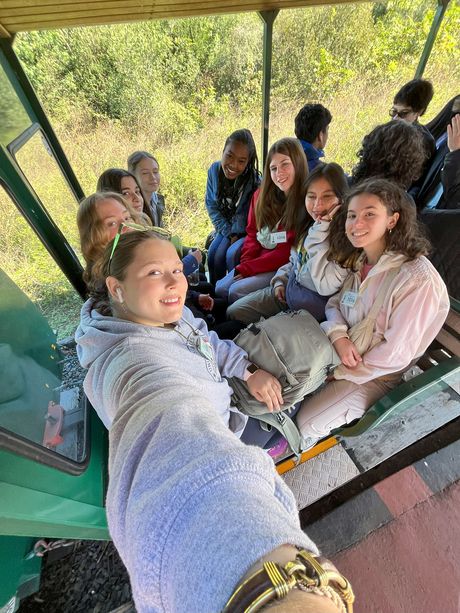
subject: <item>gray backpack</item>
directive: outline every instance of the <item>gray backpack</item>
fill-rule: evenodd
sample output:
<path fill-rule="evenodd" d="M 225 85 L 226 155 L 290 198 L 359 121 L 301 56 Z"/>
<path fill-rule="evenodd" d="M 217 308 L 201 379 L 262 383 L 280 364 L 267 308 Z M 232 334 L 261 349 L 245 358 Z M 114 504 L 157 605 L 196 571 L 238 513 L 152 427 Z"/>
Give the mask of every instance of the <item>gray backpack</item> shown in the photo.
<path fill-rule="evenodd" d="M 228 380 L 234 392 L 233 403 L 241 412 L 261 421 L 261 426 L 267 429 L 273 427 L 280 431 L 287 440 L 295 455 L 301 454 L 301 436 L 297 427 L 288 415 L 288 411 L 299 401 L 316 390 L 325 380 L 331 369 L 341 362 L 328 338 L 312 315 L 304 310 L 291 312 L 284 312 L 250 325 L 239 333 L 233 341 L 247 352 L 250 360 L 276 377 L 281 384 L 284 403 L 281 411 L 277 413 L 267 413 L 265 404 L 261 403 L 251 396 L 245 382 L 234 377 Z"/>

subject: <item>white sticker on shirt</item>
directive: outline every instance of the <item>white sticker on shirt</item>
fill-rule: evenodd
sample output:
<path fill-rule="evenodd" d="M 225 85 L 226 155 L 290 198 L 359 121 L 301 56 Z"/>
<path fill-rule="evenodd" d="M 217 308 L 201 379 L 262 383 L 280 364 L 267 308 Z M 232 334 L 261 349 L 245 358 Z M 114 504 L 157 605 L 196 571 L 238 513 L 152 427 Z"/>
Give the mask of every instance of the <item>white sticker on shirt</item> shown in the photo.
<path fill-rule="evenodd" d="M 340 304 L 350 307 L 354 307 L 359 296 L 358 292 L 350 291 L 345 291 L 340 301 Z"/>
<path fill-rule="evenodd" d="M 197 348 L 199 352 L 204 358 L 208 360 L 212 360 L 213 358 L 213 353 L 212 346 L 209 340 L 206 338 L 200 336 L 198 340 L 197 347 Z"/>
<path fill-rule="evenodd" d="M 270 237 L 271 243 L 277 245 L 275 244 L 286 243 L 287 241 L 287 235 L 286 231 L 282 231 L 278 232 L 271 232 Z"/>

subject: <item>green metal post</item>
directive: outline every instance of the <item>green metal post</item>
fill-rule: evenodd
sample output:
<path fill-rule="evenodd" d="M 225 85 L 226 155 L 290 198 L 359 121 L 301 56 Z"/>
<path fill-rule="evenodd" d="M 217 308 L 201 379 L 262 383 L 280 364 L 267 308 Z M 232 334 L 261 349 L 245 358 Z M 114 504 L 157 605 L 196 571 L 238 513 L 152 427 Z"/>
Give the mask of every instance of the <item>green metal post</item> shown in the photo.
<path fill-rule="evenodd" d="M 82 297 L 86 297 L 86 287 L 82 278 L 82 267 L 76 255 L 66 239 L 39 200 L 24 178 L 14 159 L 4 147 L 0 147 L 0 182 L 9 189 L 10 195 L 18 208 L 41 240 L 51 255 L 72 284 Z"/>
<path fill-rule="evenodd" d="M 450 0 L 438 0 L 438 6 L 434 16 L 431 28 L 424 46 L 414 78 L 421 78 L 423 74 L 430 55 L 436 38 Z"/>
<path fill-rule="evenodd" d="M 0 48 L 2 52 L 0 55 L 0 60 L 7 75 L 23 105 L 31 118 L 31 121 L 39 123 L 46 136 L 61 170 L 73 193 L 78 201 L 84 197 L 84 193 L 72 168 L 52 127 L 40 102 L 12 47 L 12 41 L 9 39 L 0 38 Z"/>
<path fill-rule="evenodd" d="M 262 11 L 258 13 L 263 23 L 263 71 L 262 94 L 262 159 L 264 165 L 267 156 L 268 150 L 269 127 L 270 105 L 270 94 L 272 66 L 272 44 L 273 24 L 280 10 L 272 10 L 270 11 Z"/>

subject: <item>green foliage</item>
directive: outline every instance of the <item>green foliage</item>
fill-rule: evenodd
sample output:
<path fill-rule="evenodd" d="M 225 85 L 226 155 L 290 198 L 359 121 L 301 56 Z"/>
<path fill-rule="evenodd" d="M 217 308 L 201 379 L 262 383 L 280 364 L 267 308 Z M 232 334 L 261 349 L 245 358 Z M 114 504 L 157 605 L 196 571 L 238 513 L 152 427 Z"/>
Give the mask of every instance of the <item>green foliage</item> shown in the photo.
<path fill-rule="evenodd" d="M 255 13 L 198 19 L 183 19 L 19 34 L 14 47 L 51 119 L 86 193 L 94 191 L 99 173 L 111 166 L 125 167 L 127 155 L 136 149 L 148 149 L 158 156 L 162 172 L 162 188 L 167 203 L 166 222 L 170 229 L 181 237 L 184 244 L 202 246 L 211 227 L 203 202 L 208 166 L 220 156 L 225 139 L 235 128 L 251 128 L 259 148 L 262 63 L 262 25 Z M 378 3 L 361 3 L 281 11 L 274 24 L 273 67 L 270 140 L 293 134 L 293 119 L 300 106 L 309 101 L 320 101 L 330 108 L 334 118 L 326 151 L 328 161 L 338 161 L 350 172 L 363 136 L 378 123 L 384 122 L 395 91 L 413 76 L 436 9 L 436 0 L 390 0 Z M 54 296 L 64 301 L 70 311 L 79 307 L 72 303 L 72 292 L 24 222 L 0 193 L 0 211 L 2 218 L 0 264 L 42 307 L 56 327 L 67 331 Z M 435 86 L 435 96 L 425 119 L 429 120 L 458 90 L 458 67 L 460 63 L 460 3 L 451 1 L 425 73 Z M 30 182 L 72 245 L 77 243 L 75 220 L 76 207 L 62 187 L 62 180 L 51 166 L 39 142 L 33 142 L 23 165 Z M 20 115 L 13 94 L 1 81 L 0 114 L 3 138 L 15 137 L 26 115 Z"/>
<path fill-rule="evenodd" d="M 222 116 L 234 107 L 246 112 L 255 112 L 260 106 L 262 58 L 261 50 L 262 27 L 254 13 L 219 17 L 141 22 L 133 24 L 26 33 L 19 35 L 16 49 L 49 113 L 59 121 L 74 122 L 75 113 L 96 121 L 103 119 L 119 121 L 131 130 L 146 129 L 156 133 L 154 147 L 172 142 L 183 134 L 192 134 L 202 129 L 210 118 Z M 429 30 L 436 5 L 434 0 L 389 0 L 382 3 L 362 3 L 281 11 L 275 22 L 274 31 L 272 94 L 274 100 L 324 99 L 355 80 L 368 82 L 375 86 L 394 78 L 402 81 L 413 73 Z M 437 41 L 431 65 L 435 71 L 459 58 L 460 5 L 451 2 Z"/>
<path fill-rule="evenodd" d="M 31 122 L 25 110 L 22 106 L 14 90 L 2 69 L 0 67 L 0 143 L 6 145 L 25 130 Z"/>

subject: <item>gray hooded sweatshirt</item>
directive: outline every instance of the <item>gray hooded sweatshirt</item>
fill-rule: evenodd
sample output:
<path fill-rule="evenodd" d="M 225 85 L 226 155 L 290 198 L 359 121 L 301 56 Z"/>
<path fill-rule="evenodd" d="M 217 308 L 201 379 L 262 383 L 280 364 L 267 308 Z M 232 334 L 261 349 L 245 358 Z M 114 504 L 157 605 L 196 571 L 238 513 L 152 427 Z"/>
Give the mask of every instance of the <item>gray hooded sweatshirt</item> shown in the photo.
<path fill-rule="evenodd" d="M 84 391 L 109 428 L 109 484 L 106 503 L 110 533 L 130 575 L 137 612 L 216 613 L 221 610 L 241 577 L 263 555 L 285 543 L 298 545 L 316 553 L 317 549 L 300 528 L 294 496 L 276 473 L 272 460 L 261 449 L 244 445 L 227 427 L 222 416 L 226 397 L 228 410 L 230 392 L 227 385 L 196 349 L 195 334 L 187 341 L 172 330 L 148 327 L 97 314 L 89 301 L 83 306 L 81 323 L 76 334 L 80 361 L 88 370 Z M 243 376 L 248 363 L 241 349 L 208 333 L 204 322 L 194 319 L 186 309 L 178 328 L 187 337 L 190 325 L 209 339 L 218 369 L 225 376 Z"/>

